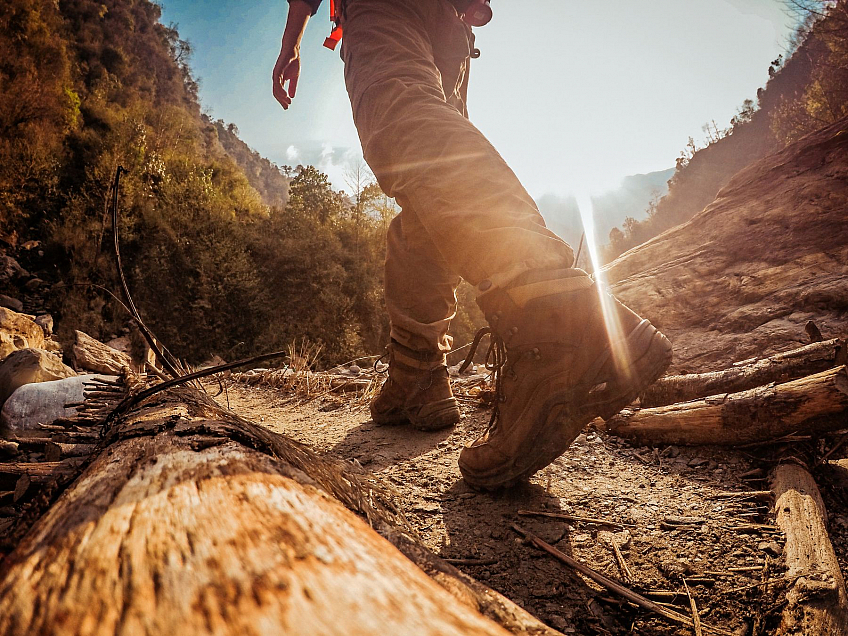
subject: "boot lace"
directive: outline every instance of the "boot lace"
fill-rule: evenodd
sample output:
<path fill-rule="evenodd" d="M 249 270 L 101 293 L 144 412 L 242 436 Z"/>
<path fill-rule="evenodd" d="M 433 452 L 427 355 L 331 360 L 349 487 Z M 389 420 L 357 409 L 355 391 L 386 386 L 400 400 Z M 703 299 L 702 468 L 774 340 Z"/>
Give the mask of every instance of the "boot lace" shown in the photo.
<path fill-rule="evenodd" d="M 490 340 L 485 360 L 485 368 L 492 373 L 495 387 L 495 405 L 488 426 L 490 430 L 498 420 L 500 404 L 504 401 L 503 376 L 503 370 L 507 360 L 507 351 L 505 342 L 501 335 L 490 327 L 484 327 L 477 332 L 466 357 L 459 369 L 461 375 L 471 364 L 481 341 L 484 336 L 488 335 Z"/>

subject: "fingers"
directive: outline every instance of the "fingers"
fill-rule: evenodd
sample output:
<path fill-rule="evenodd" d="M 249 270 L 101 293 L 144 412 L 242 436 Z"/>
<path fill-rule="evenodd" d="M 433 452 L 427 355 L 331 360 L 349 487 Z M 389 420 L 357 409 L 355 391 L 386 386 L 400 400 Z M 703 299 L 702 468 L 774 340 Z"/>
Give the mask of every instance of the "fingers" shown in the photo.
<path fill-rule="evenodd" d="M 291 103 L 291 98 L 283 87 L 283 81 L 282 77 L 275 77 L 273 84 L 273 93 L 274 97 L 282 107 L 286 111 Z"/>
<path fill-rule="evenodd" d="M 286 111 L 295 97 L 299 75 L 300 67 L 299 60 L 296 58 L 285 62 L 279 59 L 275 65 L 272 77 L 273 83 L 273 94 L 275 98 Z M 288 82 L 288 90 L 285 89 L 286 82 Z"/>

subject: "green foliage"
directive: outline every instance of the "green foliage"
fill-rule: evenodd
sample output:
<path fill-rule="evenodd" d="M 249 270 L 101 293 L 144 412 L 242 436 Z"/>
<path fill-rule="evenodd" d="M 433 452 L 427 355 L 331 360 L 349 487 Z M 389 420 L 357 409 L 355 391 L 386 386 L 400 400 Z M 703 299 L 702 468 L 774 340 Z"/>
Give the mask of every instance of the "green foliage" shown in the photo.
<path fill-rule="evenodd" d="M 322 360 L 329 364 L 379 349 L 389 339 L 381 301 L 385 224 L 395 210 L 386 203 L 382 214 L 374 212 L 386 199 L 369 180 L 355 201 L 331 188 L 326 176 L 312 166 L 300 167 L 289 177 L 240 142 L 235 128 L 202 116 L 189 64 L 191 50 L 174 29 L 159 24 L 160 8 L 148 0 L 7 0 L 0 8 L 0 237 L 13 245 L 33 238 L 42 241 L 46 255 L 38 275 L 57 285 L 51 297 L 61 330 L 82 328 L 104 338 L 120 329 L 128 317 L 118 305 L 93 286 L 117 290 L 108 206 L 110 185 L 119 164 L 129 172 L 122 180 L 120 234 L 123 260 L 133 295 L 148 325 L 176 355 L 195 362 L 217 353 L 229 358 L 268 351 L 305 338 L 322 345 Z"/>

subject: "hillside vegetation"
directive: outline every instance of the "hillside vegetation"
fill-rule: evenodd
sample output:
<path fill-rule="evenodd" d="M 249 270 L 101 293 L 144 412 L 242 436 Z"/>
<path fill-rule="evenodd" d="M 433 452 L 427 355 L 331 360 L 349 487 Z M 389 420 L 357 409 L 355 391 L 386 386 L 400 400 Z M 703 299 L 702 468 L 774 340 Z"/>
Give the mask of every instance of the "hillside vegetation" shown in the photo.
<path fill-rule="evenodd" d="M 648 209 L 648 217 L 641 221 L 630 219 L 621 227 L 611 230 L 605 256 L 610 260 L 670 228 L 688 220 L 707 206 L 738 171 L 807 134 L 833 123 L 848 114 L 848 1 L 824 2 L 813 0 L 788 0 L 785 5 L 801 17 L 801 25 L 794 37 L 791 56 L 786 60 L 781 57 L 774 61 L 769 70 L 770 78 L 766 86 L 758 91 L 757 100 L 746 100 L 728 127 L 721 129 L 713 121 L 705 127 L 709 140 L 707 147 L 697 148 L 692 138 L 681 154 L 667 194 Z"/>
<path fill-rule="evenodd" d="M 50 308 L 65 329 L 81 326 L 101 337 L 119 331 L 127 314 L 97 286 L 117 291 L 107 207 L 110 184 L 119 165 L 127 169 L 120 197 L 122 255 L 135 299 L 150 326 L 176 355 L 197 362 L 213 353 L 233 358 L 276 348 L 305 339 L 321 344 L 325 363 L 376 350 L 387 340 L 381 289 L 385 200 L 373 185 L 348 196 L 332 190 L 325 176 L 311 167 L 297 167 L 285 173 L 240 142 L 235 127 L 203 117 L 189 66 L 190 48 L 173 29 L 160 24 L 160 7 L 148 0 L 7 0 L 0 7 L 0 240 L 12 251 L 25 242 L 39 241 L 40 249 L 18 253 L 25 267 L 50 284 Z"/>

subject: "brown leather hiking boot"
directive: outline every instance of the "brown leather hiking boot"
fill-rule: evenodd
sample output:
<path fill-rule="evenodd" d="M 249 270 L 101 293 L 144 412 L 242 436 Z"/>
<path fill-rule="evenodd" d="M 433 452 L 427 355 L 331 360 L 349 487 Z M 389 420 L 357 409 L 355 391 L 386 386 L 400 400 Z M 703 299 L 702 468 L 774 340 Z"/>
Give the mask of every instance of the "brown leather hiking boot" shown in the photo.
<path fill-rule="evenodd" d="M 532 475 L 562 454 L 587 423 L 598 416 L 609 418 L 631 402 L 669 367 L 672 355 L 671 343 L 657 330 L 605 291 L 602 300 L 595 282 L 581 269 L 527 272 L 503 289 L 494 289 L 477 300 L 489 322 L 492 342 L 498 399 L 487 433 L 465 447 L 458 462 L 466 482 L 475 488 L 492 489 L 507 487 Z"/>
<path fill-rule="evenodd" d="M 389 375 L 378 394 L 369 405 L 373 421 L 380 425 L 393 425 L 409 423 L 416 428 L 427 431 L 437 430 L 452 426 L 459 422 L 461 417 L 457 402 L 452 393 L 444 355 L 417 352 L 393 342 L 388 346 L 389 358 Z"/>

